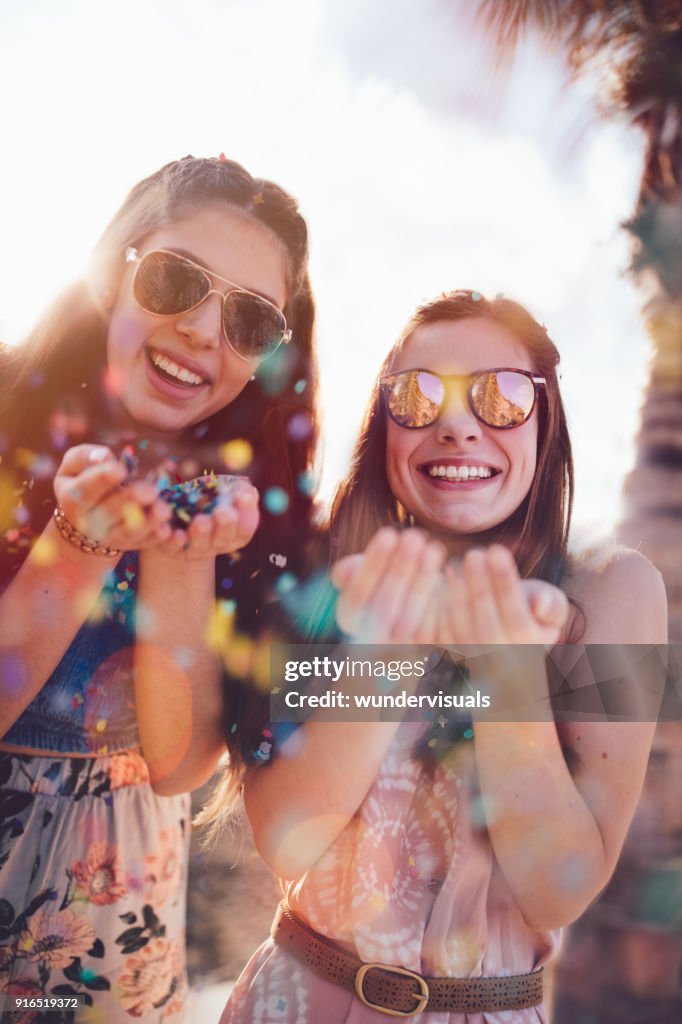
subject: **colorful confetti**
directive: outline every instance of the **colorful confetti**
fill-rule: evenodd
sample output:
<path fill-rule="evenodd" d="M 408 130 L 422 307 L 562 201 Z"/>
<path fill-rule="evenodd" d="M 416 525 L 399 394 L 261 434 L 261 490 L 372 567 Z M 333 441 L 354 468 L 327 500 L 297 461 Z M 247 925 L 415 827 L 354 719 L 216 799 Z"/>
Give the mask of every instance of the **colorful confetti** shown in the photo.
<path fill-rule="evenodd" d="M 15 694 L 19 694 L 28 683 L 28 669 L 23 659 L 9 650 L 0 651 L 0 692 L 5 698 Z"/>
<path fill-rule="evenodd" d="M 264 762 L 269 761 L 271 755 L 272 743 L 265 740 L 262 740 L 258 748 L 253 754 L 254 759 L 259 760 Z"/>
<path fill-rule="evenodd" d="M 246 469 L 250 464 L 253 458 L 253 450 L 251 445 L 248 441 L 240 439 L 235 439 L 223 445 L 220 449 L 220 456 L 227 468 L 234 472 L 240 472 Z"/>
<path fill-rule="evenodd" d="M 289 496 L 282 488 L 276 487 L 271 487 L 265 492 L 263 501 L 267 511 L 274 515 L 280 515 L 287 511 L 289 504 Z"/>
<path fill-rule="evenodd" d="M 318 480 L 314 472 L 310 470 L 305 470 L 299 475 L 297 483 L 300 491 L 307 496 L 312 496 L 317 489 L 318 484 Z"/>
<path fill-rule="evenodd" d="M 56 469 L 55 460 L 49 455 L 38 453 L 33 456 L 28 467 L 30 473 L 37 479 L 51 479 L 55 475 Z"/>
<path fill-rule="evenodd" d="M 312 431 L 312 419 L 309 413 L 304 410 L 293 415 L 289 421 L 287 428 L 287 433 L 290 439 L 296 441 L 304 440 L 309 437 Z"/>
<path fill-rule="evenodd" d="M 277 593 L 281 596 L 288 593 L 290 591 L 296 586 L 297 580 L 296 576 L 293 573 L 285 572 L 277 579 L 275 586 Z"/>
<path fill-rule="evenodd" d="M 126 526 L 131 531 L 136 532 L 142 529 L 145 524 L 145 514 L 141 507 L 136 502 L 125 502 L 122 509 L 123 519 Z"/>
<path fill-rule="evenodd" d="M 191 480 L 171 486 L 160 491 L 159 497 L 170 505 L 172 511 L 171 522 L 172 528 L 183 529 L 187 527 L 195 516 L 201 514 L 210 515 L 215 509 L 219 500 L 227 491 L 233 478 L 223 475 L 213 475 L 195 478 Z"/>
<path fill-rule="evenodd" d="M 136 471 L 138 467 L 139 461 L 135 453 L 133 446 L 129 444 L 124 447 L 121 453 L 121 460 L 127 472 L 128 476 L 132 476 Z"/>

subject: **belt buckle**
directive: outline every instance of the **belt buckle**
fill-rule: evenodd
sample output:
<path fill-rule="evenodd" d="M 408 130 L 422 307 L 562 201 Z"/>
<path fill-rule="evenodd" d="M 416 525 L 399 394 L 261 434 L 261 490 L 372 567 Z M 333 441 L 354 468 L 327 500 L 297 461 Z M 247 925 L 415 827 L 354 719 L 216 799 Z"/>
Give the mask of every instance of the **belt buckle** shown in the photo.
<path fill-rule="evenodd" d="M 425 979 L 417 973 L 404 968 L 375 962 L 363 964 L 358 970 L 355 979 L 355 991 L 363 1004 L 372 1009 L 388 1015 L 406 1018 L 419 1014 L 426 1008 L 430 995 L 428 985 Z M 420 992 L 411 993 L 416 1002 L 415 1008 L 408 1012 L 389 1008 L 369 1001 L 363 991 L 363 983 L 366 973 L 375 968 L 395 974 L 412 978 L 419 986 Z"/>

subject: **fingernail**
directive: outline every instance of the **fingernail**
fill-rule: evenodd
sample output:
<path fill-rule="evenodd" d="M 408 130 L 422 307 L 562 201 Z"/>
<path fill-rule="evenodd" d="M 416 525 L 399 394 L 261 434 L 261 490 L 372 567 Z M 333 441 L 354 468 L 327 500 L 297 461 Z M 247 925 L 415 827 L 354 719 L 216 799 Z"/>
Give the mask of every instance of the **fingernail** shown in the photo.
<path fill-rule="evenodd" d="M 104 462 L 111 457 L 113 462 L 113 456 L 109 449 L 103 447 L 101 448 L 96 448 L 91 451 L 88 457 L 88 461 L 95 464 Z"/>

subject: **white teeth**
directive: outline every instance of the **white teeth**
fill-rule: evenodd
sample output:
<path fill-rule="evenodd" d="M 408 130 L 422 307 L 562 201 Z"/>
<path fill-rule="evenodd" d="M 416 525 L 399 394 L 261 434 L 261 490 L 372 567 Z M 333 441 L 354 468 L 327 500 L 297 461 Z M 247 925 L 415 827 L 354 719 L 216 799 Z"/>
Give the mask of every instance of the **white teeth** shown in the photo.
<path fill-rule="evenodd" d="M 430 465 L 428 469 L 428 475 L 435 478 L 444 478 L 451 480 L 466 481 L 470 479 L 482 479 L 489 478 L 492 474 L 492 468 L 485 466 Z"/>
<path fill-rule="evenodd" d="M 157 352 L 151 351 L 150 354 L 152 363 L 161 369 L 167 374 L 176 378 L 182 382 L 196 386 L 207 382 L 203 378 L 184 367 L 177 364 L 168 358 Z"/>

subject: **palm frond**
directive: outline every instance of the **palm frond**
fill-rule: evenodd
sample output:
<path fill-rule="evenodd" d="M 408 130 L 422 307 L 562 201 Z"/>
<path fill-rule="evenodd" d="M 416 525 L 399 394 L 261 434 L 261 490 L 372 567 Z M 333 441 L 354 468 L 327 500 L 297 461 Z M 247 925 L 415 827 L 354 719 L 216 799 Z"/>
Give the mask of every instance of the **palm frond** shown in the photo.
<path fill-rule="evenodd" d="M 479 11 L 482 27 L 495 41 L 501 52 L 508 55 L 515 51 L 522 34 L 532 27 L 536 27 L 549 38 L 553 38 L 565 14 L 565 9 L 571 5 L 570 0 L 504 0 L 481 0 Z"/>

